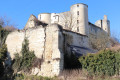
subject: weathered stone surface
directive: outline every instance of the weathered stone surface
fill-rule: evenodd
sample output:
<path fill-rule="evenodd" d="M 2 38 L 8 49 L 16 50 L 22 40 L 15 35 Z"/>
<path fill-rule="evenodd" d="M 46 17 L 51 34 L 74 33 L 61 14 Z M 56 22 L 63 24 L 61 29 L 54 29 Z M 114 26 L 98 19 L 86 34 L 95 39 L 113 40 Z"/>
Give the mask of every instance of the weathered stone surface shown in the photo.
<path fill-rule="evenodd" d="M 65 44 L 65 48 L 64 46 L 65 50 L 65 53 L 71 54 L 73 48 L 76 47 L 82 47 L 89 48 L 89 43 L 88 36 L 75 33 L 70 31 L 64 30 L 64 32 L 63 30 L 64 36 L 65 40 L 64 38 Z"/>
<path fill-rule="evenodd" d="M 46 61 L 50 61 L 52 59 L 52 55 L 53 51 L 52 47 L 53 43 L 52 45 L 53 39 L 53 32 L 51 27 L 47 27 L 46 30 L 46 35 L 45 48 L 45 52 L 44 56 L 45 54 L 45 59 Z"/>
<path fill-rule="evenodd" d="M 25 35 L 24 32 L 20 31 L 19 33 L 19 31 L 15 31 L 15 32 L 10 33 L 7 38 L 6 41 L 8 52 L 9 52 L 12 59 L 14 58 L 14 54 L 16 53 L 20 53 L 20 52 L 22 48 L 22 43 L 24 39 Z"/>
<path fill-rule="evenodd" d="M 31 15 L 27 22 L 25 26 L 25 29 L 29 28 L 34 27 L 36 26 L 36 22 L 37 18 L 33 15 Z"/>
<path fill-rule="evenodd" d="M 35 54 L 38 58 L 42 58 L 44 52 L 45 40 L 45 28 L 41 27 L 40 27 L 36 29 L 31 30 L 33 29 L 29 30 L 27 30 L 26 33 L 26 37 L 28 38 L 29 42 L 29 48 L 32 52 L 33 50 Z"/>

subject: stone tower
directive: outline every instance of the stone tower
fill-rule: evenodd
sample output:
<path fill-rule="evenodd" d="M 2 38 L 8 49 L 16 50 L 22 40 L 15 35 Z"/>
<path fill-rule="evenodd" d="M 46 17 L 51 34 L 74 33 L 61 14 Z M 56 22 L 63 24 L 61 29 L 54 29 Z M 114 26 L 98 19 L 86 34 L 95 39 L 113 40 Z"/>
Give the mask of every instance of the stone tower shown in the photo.
<path fill-rule="evenodd" d="M 81 34 L 86 35 L 90 34 L 89 33 L 88 20 L 88 6 L 85 4 L 76 4 L 71 6 L 71 10 L 70 10 L 73 18 L 73 22 L 75 22 L 75 24 L 76 24 L 72 30 L 75 31 L 76 31 Z"/>
<path fill-rule="evenodd" d="M 104 19 L 102 21 L 102 28 L 107 34 L 108 32 L 108 36 L 110 36 L 110 22 L 107 18 L 107 15 L 104 15 Z"/>
<path fill-rule="evenodd" d="M 51 23 L 51 13 L 42 13 L 38 15 L 38 20 L 49 24 Z"/>

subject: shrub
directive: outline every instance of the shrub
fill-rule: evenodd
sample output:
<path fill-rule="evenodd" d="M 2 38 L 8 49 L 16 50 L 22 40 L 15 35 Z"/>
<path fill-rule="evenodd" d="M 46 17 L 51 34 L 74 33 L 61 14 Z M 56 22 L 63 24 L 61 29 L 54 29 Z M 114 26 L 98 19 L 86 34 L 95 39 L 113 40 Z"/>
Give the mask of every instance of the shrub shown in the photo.
<path fill-rule="evenodd" d="M 4 45 L 6 38 L 10 31 L 5 30 L 1 25 L 0 28 L 0 46 L 1 48 L 3 44 Z"/>
<path fill-rule="evenodd" d="M 0 79 L 4 77 L 5 76 L 5 72 L 6 68 L 5 61 L 7 58 L 7 48 L 5 44 L 5 42 L 6 38 L 10 31 L 5 30 L 0 24 Z"/>
<path fill-rule="evenodd" d="M 5 60 L 7 56 L 6 52 L 7 54 L 7 48 L 5 44 L 1 47 L 3 48 L 0 48 L 0 60 L 5 61 Z"/>
<path fill-rule="evenodd" d="M 15 59 L 13 61 L 13 68 L 14 72 L 22 71 L 27 72 L 29 72 L 32 66 L 33 60 L 36 58 L 33 51 L 29 51 L 29 46 L 28 48 L 29 44 L 27 39 L 25 39 L 23 43 L 21 53 L 22 54 L 21 57 L 18 53 L 16 54 L 15 55 Z"/>
<path fill-rule="evenodd" d="M 107 75 L 111 76 L 115 74 L 119 74 L 120 62 L 120 53 L 118 50 L 117 52 L 109 50 L 103 50 L 101 51 L 96 54 L 88 54 L 85 56 L 80 57 L 79 60 L 82 65 L 82 68 L 87 70 L 89 73 L 89 74 L 102 75 Z"/>
<path fill-rule="evenodd" d="M 4 64 L 5 64 L 6 57 L 7 59 L 7 53 L 6 55 L 7 51 L 6 45 L 3 45 L 1 49 L 0 47 L 0 76 L 1 78 L 4 74 L 5 66 Z"/>

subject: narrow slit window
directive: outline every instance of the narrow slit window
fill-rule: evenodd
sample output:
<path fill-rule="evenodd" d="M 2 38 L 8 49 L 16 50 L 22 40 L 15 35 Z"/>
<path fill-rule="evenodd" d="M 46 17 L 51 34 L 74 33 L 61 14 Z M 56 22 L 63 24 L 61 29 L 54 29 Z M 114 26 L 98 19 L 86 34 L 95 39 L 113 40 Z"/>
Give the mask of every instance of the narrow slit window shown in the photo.
<path fill-rule="evenodd" d="M 77 33 L 79 31 L 79 27 L 77 27 Z"/>
<path fill-rule="evenodd" d="M 77 11 L 77 15 L 79 15 L 79 11 Z"/>
<path fill-rule="evenodd" d="M 77 24 L 79 24 L 79 20 L 77 20 Z"/>
<path fill-rule="evenodd" d="M 65 22 L 65 27 L 67 27 L 67 22 Z"/>
<path fill-rule="evenodd" d="M 58 23 L 59 21 L 59 15 L 57 16 L 58 18 Z"/>
<path fill-rule="evenodd" d="M 41 14 L 40 16 L 40 21 L 41 19 Z"/>

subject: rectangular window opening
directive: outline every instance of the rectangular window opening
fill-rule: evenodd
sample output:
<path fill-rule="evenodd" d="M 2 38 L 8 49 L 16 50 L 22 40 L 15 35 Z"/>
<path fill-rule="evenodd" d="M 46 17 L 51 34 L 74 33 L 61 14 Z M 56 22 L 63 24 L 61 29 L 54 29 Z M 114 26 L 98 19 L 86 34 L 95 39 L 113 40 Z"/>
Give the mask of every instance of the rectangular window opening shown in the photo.
<path fill-rule="evenodd" d="M 77 20 L 77 24 L 79 24 L 79 20 Z"/>
<path fill-rule="evenodd" d="M 40 21 L 41 19 L 41 14 L 40 16 Z"/>
<path fill-rule="evenodd" d="M 79 27 L 77 27 L 77 32 L 79 32 Z"/>
<path fill-rule="evenodd" d="M 79 15 L 79 11 L 77 11 L 77 15 Z"/>

